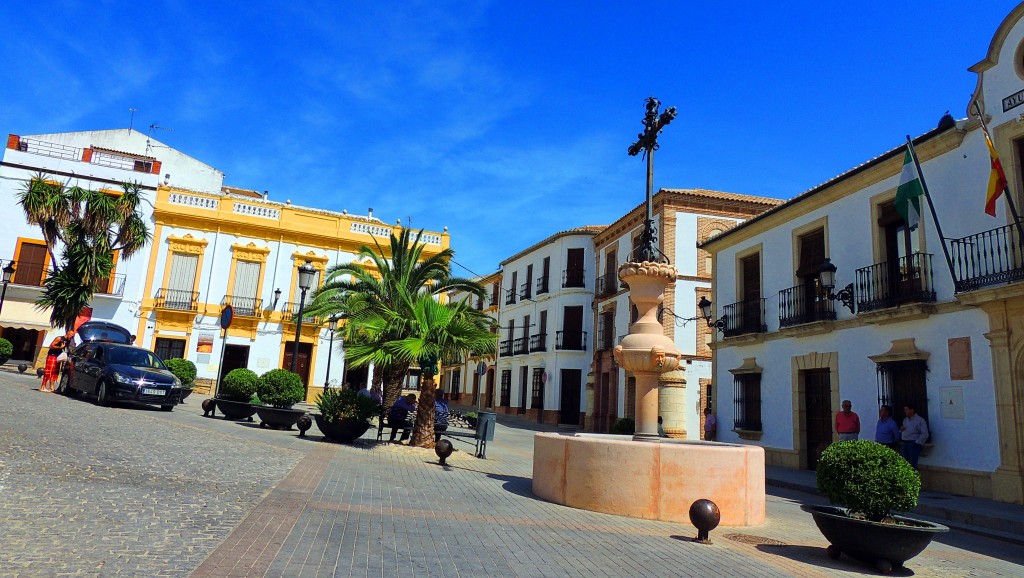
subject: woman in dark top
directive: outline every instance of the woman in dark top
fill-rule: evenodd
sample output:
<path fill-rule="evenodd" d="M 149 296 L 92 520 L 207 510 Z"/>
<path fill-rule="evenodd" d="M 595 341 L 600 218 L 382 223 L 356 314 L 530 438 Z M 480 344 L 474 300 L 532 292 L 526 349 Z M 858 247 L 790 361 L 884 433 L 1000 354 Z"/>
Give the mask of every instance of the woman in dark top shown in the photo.
<path fill-rule="evenodd" d="M 58 357 L 67 350 L 68 345 L 73 345 L 73 339 L 75 334 L 75 330 L 70 330 L 63 336 L 59 336 L 51 343 L 47 354 L 42 385 L 40 387 L 40 391 L 49 392 L 53 392 L 59 376 L 59 366 Z"/>

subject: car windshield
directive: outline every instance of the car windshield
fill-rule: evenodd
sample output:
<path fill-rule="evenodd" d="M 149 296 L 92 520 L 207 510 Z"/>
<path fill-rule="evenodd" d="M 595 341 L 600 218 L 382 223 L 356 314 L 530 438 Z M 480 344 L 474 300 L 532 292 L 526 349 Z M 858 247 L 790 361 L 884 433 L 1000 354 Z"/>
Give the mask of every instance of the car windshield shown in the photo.
<path fill-rule="evenodd" d="M 108 363 L 138 367 L 160 369 L 165 369 L 165 367 L 159 359 L 151 352 L 141 349 L 116 348 L 112 349 L 108 352 Z"/>

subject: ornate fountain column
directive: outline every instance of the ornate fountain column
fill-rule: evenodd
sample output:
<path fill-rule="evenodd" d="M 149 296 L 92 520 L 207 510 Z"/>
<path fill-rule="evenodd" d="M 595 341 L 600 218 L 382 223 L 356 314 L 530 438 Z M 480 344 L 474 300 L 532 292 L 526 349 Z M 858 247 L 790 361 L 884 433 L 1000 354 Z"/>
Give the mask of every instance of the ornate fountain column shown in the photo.
<path fill-rule="evenodd" d="M 614 357 L 621 367 L 633 373 L 636 381 L 636 429 L 635 438 L 648 439 L 658 439 L 657 427 L 658 407 L 658 383 L 660 375 L 676 369 L 682 356 L 671 339 L 664 335 L 662 325 L 657 319 L 657 308 L 663 301 L 666 286 L 676 278 L 676 267 L 663 263 L 646 261 L 624 263 L 618 270 L 619 279 L 629 286 L 630 299 L 637 308 L 639 316 L 636 322 L 630 326 L 629 334 L 613 350 Z"/>

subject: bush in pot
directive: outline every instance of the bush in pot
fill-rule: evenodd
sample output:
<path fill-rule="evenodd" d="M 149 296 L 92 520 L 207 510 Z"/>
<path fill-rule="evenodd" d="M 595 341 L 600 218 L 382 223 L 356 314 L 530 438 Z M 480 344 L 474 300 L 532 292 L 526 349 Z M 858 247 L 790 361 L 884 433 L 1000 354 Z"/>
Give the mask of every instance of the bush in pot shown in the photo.
<path fill-rule="evenodd" d="M 197 373 L 197 369 L 194 363 L 188 360 L 179 358 L 173 358 L 165 361 L 164 363 L 169 371 L 177 377 L 181 381 L 183 389 L 192 389 Z"/>
<path fill-rule="evenodd" d="M 0 365 L 6 363 L 10 358 L 13 353 L 13 346 L 10 341 L 0 337 Z"/>
<path fill-rule="evenodd" d="M 283 369 L 273 369 L 260 376 L 257 386 L 257 394 L 262 403 L 278 408 L 288 408 L 304 399 L 305 393 L 301 377 L 297 374 Z"/>
<path fill-rule="evenodd" d="M 256 373 L 246 368 L 238 368 L 229 372 L 223 379 L 218 394 L 223 399 L 245 403 L 249 403 L 256 392 L 257 386 L 259 379 Z"/>
<path fill-rule="evenodd" d="M 635 433 L 635 421 L 630 418 L 621 418 L 611 427 L 611 433 L 619 435 L 631 435 Z"/>
<path fill-rule="evenodd" d="M 921 484 L 919 473 L 904 459 L 893 450 L 883 445 L 865 440 L 832 443 L 822 454 L 818 462 L 816 474 L 818 488 L 830 501 L 870 520 L 878 522 L 891 517 L 893 512 L 910 510 L 917 505 Z"/>
<path fill-rule="evenodd" d="M 358 395 L 356 391 L 346 388 L 327 388 L 317 398 L 315 402 L 324 420 L 329 423 L 335 421 L 355 421 L 368 422 L 373 417 L 378 415 L 381 407 L 371 397 Z"/>

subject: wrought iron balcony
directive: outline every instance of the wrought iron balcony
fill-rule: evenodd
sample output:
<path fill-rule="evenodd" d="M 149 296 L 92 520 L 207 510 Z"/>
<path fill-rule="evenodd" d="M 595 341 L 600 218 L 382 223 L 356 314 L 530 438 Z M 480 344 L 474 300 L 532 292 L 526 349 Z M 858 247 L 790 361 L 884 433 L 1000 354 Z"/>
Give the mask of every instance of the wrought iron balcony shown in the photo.
<path fill-rule="evenodd" d="M 299 312 L 299 302 L 286 302 L 283 311 L 283 322 L 295 324 L 297 320 Z M 310 315 L 303 310 L 302 321 L 303 324 L 316 325 L 320 325 L 322 321 L 319 316 Z"/>
<path fill-rule="evenodd" d="M 587 332 L 583 331 L 556 331 L 556 350 L 586 351 L 586 344 Z"/>
<path fill-rule="evenodd" d="M 911 302 L 936 302 L 936 294 L 934 290 L 932 269 L 933 255 L 924 253 L 914 253 L 895 261 L 882 262 L 856 270 L 857 311 L 862 312 L 888 308 Z"/>
<path fill-rule="evenodd" d="M 956 276 L 955 287 L 957 292 L 973 291 L 990 286 L 1024 280 L 1024 237 L 1015 225 L 1011 224 L 958 239 L 950 240 L 950 250 Z"/>
<path fill-rule="evenodd" d="M 183 311 L 190 311 L 194 312 L 198 310 L 198 292 L 165 288 L 161 288 L 157 292 L 154 305 L 156 309 L 161 309 Z"/>
<path fill-rule="evenodd" d="M 96 293 L 98 294 L 110 296 L 123 296 L 125 286 L 126 278 L 125 274 L 114 274 L 98 283 Z"/>
<path fill-rule="evenodd" d="M 234 316 L 243 317 L 259 317 L 262 313 L 262 299 L 258 298 L 230 295 L 225 295 L 220 305 L 232 305 Z"/>
<path fill-rule="evenodd" d="M 504 305 L 510 305 L 515 304 L 516 302 L 517 295 L 514 289 L 507 291 L 505 300 Z"/>
<path fill-rule="evenodd" d="M 502 340 L 499 345 L 499 355 L 502 356 L 508 357 L 513 355 L 513 340 Z"/>
<path fill-rule="evenodd" d="M 835 320 L 836 314 L 833 305 L 833 301 L 820 294 L 816 289 L 816 285 L 800 285 L 779 291 L 779 317 L 780 327 L 787 327 L 820 321 Z"/>
<path fill-rule="evenodd" d="M 531 335 L 529 346 L 530 352 L 546 351 L 546 334 L 542 333 Z"/>
<path fill-rule="evenodd" d="M 532 299 L 532 283 L 526 282 L 521 285 L 519 292 L 519 297 L 523 299 Z"/>
<path fill-rule="evenodd" d="M 45 262 L 21 260 L 13 261 L 15 268 L 15 272 L 11 280 L 12 284 L 28 286 L 42 287 L 48 272 Z M 12 261 L 0 261 L 0 265 L 5 266 Z"/>
<path fill-rule="evenodd" d="M 563 271 L 563 275 L 562 288 L 585 288 L 585 270 L 582 268 L 569 270 L 569 269 Z"/>
<path fill-rule="evenodd" d="M 606 297 L 614 294 L 618 290 L 619 286 L 617 275 L 610 274 L 603 276 L 597 278 L 595 282 L 595 289 L 597 297 Z"/>
<path fill-rule="evenodd" d="M 740 301 L 723 307 L 723 312 L 725 323 L 722 334 L 726 337 L 733 337 L 741 335 L 766 332 L 767 328 L 765 316 L 765 298 L 757 298 Z"/>
<path fill-rule="evenodd" d="M 596 349 L 599 351 L 612 349 L 614 346 L 614 327 L 607 327 L 603 324 L 599 324 L 596 344 Z"/>
<path fill-rule="evenodd" d="M 538 278 L 536 282 L 536 295 L 544 294 L 549 292 L 549 276 L 545 275 Z"/>
<path fill-rule="evenodd" d="M 521 355 L 529 353 L 529 337 L 521 337 L 513 340 L 513 355 Z"/>

